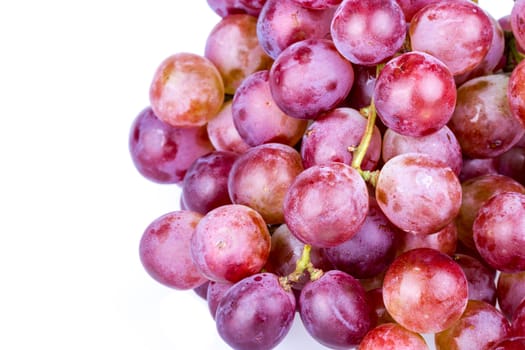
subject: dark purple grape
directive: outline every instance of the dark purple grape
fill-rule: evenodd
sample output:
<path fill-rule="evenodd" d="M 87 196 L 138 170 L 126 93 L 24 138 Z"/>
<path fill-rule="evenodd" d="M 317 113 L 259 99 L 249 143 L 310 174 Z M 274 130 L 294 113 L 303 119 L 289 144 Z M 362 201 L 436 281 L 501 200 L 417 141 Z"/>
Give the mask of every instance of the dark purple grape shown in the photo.
<path fill-rule="evenodd" d="M 355 278 L 341 271 L 332 270 L 325 273 L 320 279 L 310 282 L 302 289 L 299 302 L 299 310 L 302 322 L 310 335 L 320 343 L 331 348 L 338 349 L 348 348 L 358 345 L 367 332 L 374 326 L 371 319 L 371 311 L 368 305 L 364 289 Z"/>
<path fill-rule="evenodd" d="M 232 152 L 216 151 L 208 154 L 197 159 L 188 170 L 184 178 L 181 197 L 187 209 L 198 212 L 204 215 L 209 211 L 223 205 L 232 204 L 228 192 L 228 177 L 234 162 L 237 158 L 237 154 Z"/>
<path fill-rule="evenodd" d="M 164 184 L 181 184 L 187 170 L 196 159 L 214 150 L 206 132 L 206 128 L 202 127 L 175 128 L 163 122 L 156 117 L 149 106 L 138 115 L 132 125 L 129 137 L 129 149 L 132 160 L 139 173 L 149 180 Z"/>
<path fill-rule="evenodd" d="M 260 273 L 246 278 L 233 285 L 223 296 L 216 311 L 215 318 L 218 332 L 224 341 L 233 348 L 239 350 L 270 350 L 279 344 L 290 330 L 294 319 L 296 304 L 293 293 L 285 291 L 280 284 L 277 276 L 269 273 Z"/>

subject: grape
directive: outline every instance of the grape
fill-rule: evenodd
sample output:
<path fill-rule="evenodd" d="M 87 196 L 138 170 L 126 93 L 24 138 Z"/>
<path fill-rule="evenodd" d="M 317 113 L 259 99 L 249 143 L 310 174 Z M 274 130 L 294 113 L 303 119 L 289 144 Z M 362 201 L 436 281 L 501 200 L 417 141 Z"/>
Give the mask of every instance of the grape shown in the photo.
<path fill-rule="evenodd" d="M 470 80 L 459 87 L 457 95 L 457 104 L 452 117 L 448 125 L 455 135 L 461 146 L 463 153 L 470 158 L 493 158 L 505 152 L 517 143 L 524 134 L 525 130 L 519 121 L 511 115 L 507 94 L 507 87 L 510 79 L 504 74 L 497 74 L 480 77 Z"/>
<path fill-rule="evenodd" d="M 282 224 L 272 233 L 271 240 L 271 248 L 270 255 L 264 268 L 268 272 L 272 272 L 279 276 L 286 276 L 294 272 L 297 262 L 301 257 L 305 244 L 301 242 L 291 233 L 286 224 Z M 316 247 L 312 247 L 310 253 L 310 260 L 315 267 L 324 271 L 333 270 L 333 266 L 328 259 L 324 250 Z M 310 276 L 307 271 L 298 281 L 292 283 L 292 288 L 300 290 L 309 280 Z"/>
<path fill-rule="evenodd" d="M 261 45 L 268 55 L 274 59 L 278 57 L 282 51 L 292 44 L 303 40 L 328 38 L 330 34 L 330 25 L 334 10 L 333 9 L 319 10 L 314 10 L 303 7 L 293 0 L 267 0 L 258 18 L 257 29 L 257 34 Z"/>
<path fill-rule="evenodd" d="M 357 109 L 368 107 L 371 103 L 372 98 L 374 90 L 376 79 L 376 73 L 377 69 L 376 66 L 371 66 L 353 65 L 354 73 L 354 80 L 351 91 L 347 97 L 347 104 L 351 107 Z"/>
<path fill-rule="evenodd" d="M 470 179 L 462 183 L 462 201 L 460 210 L 455 220 L 458 231 L 458 239 L 468 248 L 474 249 L 475 245 L 473 239 L 472 227 L 476 216 L 481 206 L 494 195 L 503 192 L 509 191 L 525 193 L 525 188 L 513 179 L 502 175 L 494 174 L 489 174 Z"/>
<path fill-rule="evenodd" d="M 477 259 L 468 255 L 458 253 L 453 256 L 454 261 L 461 267 L 467 279 L 468 284 L 469 300 L 478 300 L 483 301 L 492 305 L 496 305 L 496 283 L 495 285 L 496 270 L 490 269 Z"/>
<path fill-rule="evenodd" d="M 315 9 L 319 10 L 326 9 L 333 7 L 335 7 L 340 4 L 343 0 L 292 0 L 303 7 L 311 9 Z"/>
<path fill-rule="evenodd" d="M 271 94 L 269 83 L 269 70 L 262 70 L 252 74 L 245 79 L 234 95 L 232 109 L 232 116 L 235 127 L 244 141 L 251 146 L 256 146 L 264 143 L 275 142 L 293 146 L 301 139 L 307 126 L 307 121 L 291 117 L 285 114 L 276 104 Z"/>
<path fill-rule="evenodd" d="M 525 195 L 520 193 L 512 192 L 504 192 L 494 196 L 482 205 L 474 221 L 473 228 L 473 236 L 476 247 L 480 254 L 486 262 L 496 269 L 506 272 L 516 272 L 525 271 L 525 232 L 523 228 L 525 227 Z"/>
<path fill-rule="evenodd" d="M 406 22 L 410 22 L 413 16 L 420 10 L 427 5 L 441 1 L 439 0 L 396 0 L 397 4 L 398 3 L 402 10 L 405 16 Z M 459 0 L 457 1 L 461 1 L 463 0 Z"/>
<path fill-rule="evenodd" d="M 270 88 L 272 96 L 280 109 L 290 116 L 301 119 L 315 119 L 318 115 L 335 107 L 344 100 L 350 91 L 354 77 L 352 65 L 338 53 L 332 41 L 324 39 L 311 39 L 298 42 L 287 47 L 276 59 L 270 71 Z"/>
<path fill-rule="evenodd" d="M 208 36 L 205 47 L 204 56 L 208 59 L 216 66 L 220 73 L 223 80 L 225 93 L 233 95 L 240 84 L 247 76 L 256 71 L 269 68 L 273 61 L 265 52 L 259 44 L 256 32 L 256 28 L 257 18 L 246 14 L 235 14 L 226 16 L 218 23 L 217 23 Z"/>
<path fill-rule="evenodd" d="M 211 280 L 221 282 L 236 282 L 246 277 L 259 272 L 266 262 L 270 251 L 270 236 L 267 226 L 260 214 L 248 207 L 241 205 L 231 204 L 216 208 L 206 214 L 198 224 L 191 240 L 191 255 L 200 272 Z"/>
<path fill-rule="evenodd" d="M 347 241 L 355 235 L 364 223 L 368 210 L 368 191 L 364 181 L 356 170 L 343 163 L 334 162 L 323 165 L 313 166 L 305 170 L 297 176 L 289 188 L 285 196 L 283 206 L 285 221 L 291 231 L 298 239 L 307 244 L 320 247 L 332 247 Z"/>
<path fill-rule="evenodd" d="M 256 8 L 251 8 L 247 6 L 240 0 L 206 0 L 210 8 L 221 17 L 225 17 L 232 14 L 247 13 L 253 16 L 257 16 L 261 10 Z"/>
<path fill-rule="evenodd" d="M 383 285 L 383 295 L 386 309 L 395 321 L 409 330 L 420 333 L 434 333 L 442 331 L 448 328 L 459 319 L 466 307 L 468 299 L 468 287 L 467 280 L 460 266 L 448 256 L 430 248 L 419 248 L 408 251 L 397 257 L 389 267 L 385 275 Z"/>
<path fill-rule="evenodd" d="M 462 183 L 473 178 L 484 175 L 491 174 L 499 174 L 499 170 L 497 168 L 496 159 L 492 158 L 464 158 L 462 168 L 460 173 L 459 178 Z"/>
<path fill-rule="evenodd" d="M 213 319 L 215 319 L 216 313 L 218 306 L 224 295 L 234 284 L 230 282 L 222 282 L 210 281 L 209 286 L 207 290 L 206 299 L 208 304 L 208 308 Z"/>
<path fill-rule="evenodd" d="M 195 288 L 207 281 L 193 262 L 190 251 L 190 244 L 195 228 L 202 218 L 201 214 L 190 211 L 175 211 L 162 215 L 149 224 L 144 232 L 140 241 L 139 254 L 142 264 L 149 275 L 158 282 L 169 287 L 181 290 L 186 290 Z"/>
<path fill-rule="evenodd" d="M 187 209 L 204 214 L 217 207 L 231 203 L 228 191 L 228 177 L 234 162 L 237 158 L 237 154 L 232 152 L 216 151 L 200 157 L 193 163 L 186 173 L 182 186 L 182 192 L 181 197 Z"/>
<path fill-rule="evenodd" d="M 382 157 L 385 162 L 397 155 L 411 152 L 424 153 L 428 154 L 434 158 L 440 160 L 452 169 L 456 175 L 460 174 L 463 164 L 461 147 L 455 136 L 447 126 L 444 126 L 437 131 L 425 136 L 415 137 L 402 135 L 391 129 L 387 129 L 383 136 L 382 151 Z"/>
<path fill-rule="evenodd" d="M 510 332 L 510 325 L 504 315 L 492 305 L 479 300 L 469 300 L 466 308 L 461 318 L 454 323 L 451 327 L 435 335 L 436 350 L 488 349 L 500 340 L 508 336 Z"/>
<path fill-rule="evenodd" d="M 334 270 L 326 272 L 320 279 L 308 283 L 301 291 L 299 303 L 299 311 L 303 324 L 310 335 L 323 345 L 336 349 L 348 348 L 357 345 L 365 335 L 373 326 L 370 318 L 371 312 L 367 303 L 364 289 L 355 278 L 341 271 Z"/>
<path fill-rule="evenodd" d="M 266 0 L 238 0 L 240 4 L 244 6 L 247 10 L 247 14 L 248 12 L 256 17 L 261 13 L 262 8 L 266 2 Z"/>
<path fill-rule="evenodd" d="M 406 34 L 406 24 L 403 12 L 397 3 L 393 0 L 370 0 L 365 2 L 357 0 L 344 0 L 336 10 L 331 25 L 331 34 L 335 45 L 341 54 L 354 64 L 367 65 L 376 65 L 393 56 L 402 47 Z"/>
<path fill-rule="evenodd" d="M 429 348 L 424 339 L 420 334 L 410 331 L 395 323 L 387 323 L 378 326 L 369 332 L 367 334 L 359 345 L 359 350 L 376 350 L 380 349 L 385 350 L 427 350 Z"/>
<path fill-rule="evenodd" d="M 206 129 L 201 127 L 175 128 L 163 122 L 156 117 L 151 108 L 147 107 L 135 119 L 131 127 L 129 138 L 129 151 L 133 162 L 139 173 L 149 180 L 163 184 L 181 184 L 188 168 L 199 157 L 213 151 L 213 147 L 206 133 Z"/>
<path fill-rule="evenodd" d="M 513 34 L 516 40 L 521 47 L 525 47 L 525 0 L 516 0 L 512 8 L 510 15 L 510 22 Z"/>
<path fill-rule="evenodd" d="M 412 50 L 426 52 L 442 61 L 450 70 L 453 75 L 458 75 L 471 71 L 480 64 L 489 51 L 493 36 L 493 23 L 487 14 L 476 4 L 470 1 L 445 0 L 429 4 L 415 14 L 411 20 L 409 28 L 409 33 Z"/>
<path fill-rule="evenodd" d="M 497 282 L 497 298 L 499 307 L 509 320 L 511 319 L 521 301 L 525 298 L 525 272 L 509 273 L 501 272 L 498 277 Z"/>
<path fill-rule="evenodd" d="M 399 241 L 398 246 L 398 253 L 402 253 L 417 248 L 432 248 L 450 256 L 456 251 L 457 241 L 457 229 L 455 223 L 451 222 L 439 231 L 427 235 L 415 234 L 408 232 L 400 231 L 397 236 Z"/>
<path fill-rule="evenodd" d="M 451 169 L 428 155 L 420 153 L 405 153 L 392 158 L 384 164 L 377 181 L 376 190 L 376 198 L 381 209 L 391 222 L 402 230 L 416 234 L 428 234 L 437 232 L 451 222 L 459 211 L 461 204 L 461 186 L 457 177 Z"/>
<path fill-rule="evenodd" d="M 508 85 L 507 96 L 510 106 L 510 111 L 514 117 L 518 119 L 525 126 L 525 59 L 519 65 L 515 67 L 509 79 Z"/>
<path fill-rule="evenodd" d="M 512 332 L 513 336 L 521 336 L 525 337 L 525 299 L 522 300 L 522 301 L 517 307 L 513 315 L 512 322 L 511 321 L 512 327 Z"/>
<path fill-rule="evenodd" d="M 240 156 L 233 165 L 228 180 L 228 193 L 233 203 L 246 205 L 256 210 L 268 224 L 280 224 L 284 222 L 283 201 L 288 189 L 293 181 L 303 170 L 300 154 L 293 148 L 285 145 L 274 143 L 270 143 L 254 147 Z"/>
<path fill-rule="evenodd" d="M 495 159 L 495 166 L 499 173 L 512 178 L 518 182 L 523 185 L 525 184 L 525 148 L 516 146 L 514 146 L 506 152 L 502 154 Z"/>
<path fill-rule="evenodd" d="M 453 114 L 456 101 L 456 86 L 452 75 L 446 66 L 437 59 L 423 52 L 407 52 L 389 61 L 380 73 L 375 83 L 374 100 L 378 115 L 385 125 L 400 134 L 415 137 L 424 136 L 438 131 L 449 121 Z"/>
<path fill-rule="evenodd" d="M 374 198 L 370 198 L 368 214 L 362 227 L 352 238 L 345 242 L 334 247 L 325 249 L 324 251 L 328 259 L 336 268 L 349 274 L 357 278 L 367 278 L 372 277 L 384 271 L 393 260 L 396 252 L 396 246 L 395 244 L 399 230 L 387 220 L 389 219 L 382 213 Z"/>
<path fill-rule="evenodd" d="M 366 291 L 367 303 L 372 311 L 372 318 L 377 321 L 375 323 L 378 325 L 386 323 L 393 323 L 395 322 L 386 310 L 383 299 L 382 287 L 379 287 Z"/>
<path fill-rule="evenodd" d="M 156 70 L 149 91 L 151 107 L 159 119 L 175 127 L 202 126 L 219 112 L 224 100 L 224 84 L 219 72 L 212 62 L 202 56 L 190 53 L 177 53 L 165 59 Z"/>
<path fill-rule="evenodd" d="M 229 151 L 237 153 L 242 153 L 249 149 L 250 147 L 240 136 L 233 122 L 232 109 L 232 100 L 225 102 L 220 111 L 213 119 L 208 122 L 207 129 L 210 141 L 217 150 L 224 151 Z"/>
<path fill-rule="evenodd" d="M 325 113 L 318 117 L 308 128 L 302 139 L 301 148 L 301 157 L 305 168 L 334 161 L 344 163 L 350 165 L 353 159 L 353 153 L 349 148 L 356 148 L 359 144 L 365 132 L 367 121 L 358 111 L 350 108 L 340 107 Z M 376 166 L 379 160 L 381 151 L 381 135 L 378 128 L 374 127 L 371 141 L 361 165 L 361 169 L 366 170 L 373 170 Z"/>
<path fill-rule="evenodd" d="M 281 342 L 291 328 L 295 312 L 295 298 L 293 293 L 285 291 L 281 286 L 276 275 L 268 273 L 259 273 L 246 278 L 236 283 L 223 295 L 216 312 L 216 321 L 218 333 L 226 343 L 235 349 L 244 350 L 260 350 L 271 349 Z"/>
<path fill-rule="evenodd" d="M 203 299 L 206 300 L 207 298 L 208 288 L 211 281 L 207 280 L 205 280 L 207 281 L 198 286 L 194 288 L 193 289 L 194 293 Z"/>
<path fill-rule="evenodd" d="M 525 337 L 510 337 L 502 340 L 493 346 L 490 350 L 523 350 L 525 347 Z"/>

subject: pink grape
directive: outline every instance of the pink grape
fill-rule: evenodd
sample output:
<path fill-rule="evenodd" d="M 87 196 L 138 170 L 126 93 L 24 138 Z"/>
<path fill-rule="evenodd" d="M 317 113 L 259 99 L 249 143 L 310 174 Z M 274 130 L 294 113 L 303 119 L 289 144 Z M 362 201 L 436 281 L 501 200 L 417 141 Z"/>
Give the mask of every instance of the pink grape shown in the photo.
<path fill-rule="evenodd" d="M 204 215 L 209 211 L 217 207 L 231 203 L 228 191 L 228 177 L 234 162 L 237 158 L 237 154 L 232 152 L 216 151 L 200 157 L 193 163 L 186 173 L 182 186 L 182 192 L 181 196 L 187 209 L 198 212 Z"/>
<path fill-rule="evenodd" d="M 293 1 L 306 8 L 319 10 L 326 9 L 333 7 L 337 7 L 342 1 L 343 0 L 293 0 Z"/>
<path fill-rule="evenodd" d="M 381 349 L 385 350 L 389 349 L 394 350 L 428 350 L 429 348 L 424 339 L 420 334 L 410 331 L 395 323 L 387 323 L 378 326 L 368 332 L 359 345 L 359 350 L 376 350 Z"/>
<path fill-rule="evenodd" d="M 399 241 L 397 245 L 399 254 L 417 248 L 432 248 L 450 256 L 456 251 L 457 243 L 457 229 L 455 223 L 451 222 L 439 231 L 427 235 L 415 234 L 408 232 L 400 231 L 397 237 Z"/>
<path fill-rule="evenodd" d="M 459 319 L 449 328 L 435 335 L 436 350 L 488 349 L 502 339 L 510 335 L 510 324 L 501 312 L 494 306 L 485 302 L 476 300 L 469 300 L 466 309 Z"/>
<path fill-rule="evenodd" d="M 453 75 L 463 74 L 472 70 L 480 64 L 489 51 L 493 35 L 493 24 L 490 18 L 478 5 L 471 1 L 444 0 L 432 3 L 426 6 L 415 14 L 410 22 L 409 33 L 412 50 L 425 52 L 435 57 L 444 63 L 450 70 Z"/>
<path fill-rule="evenodd" d="M 202 126 L 219 112 L 224 100 L 224 85 L 221 75 L 213 63 L 203 56 L 191 53 L 177 53 L 165 59 L 156 70 L 149 92 L 151 107 L 159 119 L 175 127 Z"/>
<path fill-rule="evenodd" d="M 269 70 L 261 70 L 246 77 L 234 95 L 232 107 L 232 116 L 235 127 L 244 141 L 251 146 L 256 146 L 265 143 L 276 142 L 291 146 L 296 145 L 303 135 L 307 125 L 307 121 L 291 117 L 285 114 L 276 104 L 271 94 L 269 80 Z"/>
<path fill-rule="evenodd" d="M 242 153 L 251 147 L 240 136 L 233 122 L 232 109 L 232 100 L 225 102 L 218 114 L 211 120 L 207 124 L 207 130 L 210 141 L 217 150 L 222 151 L 229 151 L 237 153 Z"/>
<path fill-rule="evenodd" d="M 129 136 L 129 150 L 133 163 L 141 175 L 153 182 L 164 184 L 181 184 L 188 169 L 197 158 L 214 150 L 204 127 L 198 127 L 176 128 L 158 119 L 151 108 L 147 107 L 137 116 L 132 125 Z"/>
<path fill-rule="evenodd" d="M 448 256 L 430 248 L 418 248 L 407 252 L 397 257 L 387 270 L 383 284 L 383 293 L 386 309 L 396 322 L 412 331 L 420 333 L 437 333 L 450 327 L 461 317 L 467 305 L 468 297 L 468 286 L 466 277 L 459 265 Z"/>
<path fill-rule="evenodd" d="M 438 131 L 449 121 L 453 114 L 456 101 L 456 86 L 452 75 L 448 68 L 439 60 L 426 53 L 413 51 L 401 55 L 389 61 L 381 71 L 375 83 L 374 100 L 378 115 L 386 126 L 403 135 L 417 137 L 427 135 Z"/>
<path fill-rule="evenodd" d="M 494 196 L 482 205 L 474 221 L 473 228 L 473 236 L 476 247 L 483 259 L 491 266 L 501 271 L 508 272 L 518 272 L 525 271 L 525 232 L 522 227 L 525 227 L 525 195 L 520 193 L 512 192 L 504 192 Z"/>
<path fill-rule="evenodd" d="M 521 47 L 525 47 L 525 0 L 516 0 L 512 8 L 510 15 L 510 21 L 512 32 L 518 43 Z"/>
<path fill-rule="evenodd" d="M 248 277 L 234 284 L 223 296 L 217 309 L 215 318 L 218 332 L 222 339 L 234 349 L 243 350 L 268 350 L 272 349 L 283 340 L 291 328 L 294 318 L 296 306 L 295 298 L 292 292 L 285 291 L 280 284 L 277 276 L 269 273 L 259 273 Z"/>
<path fill-rule="evenodd" d="M 301 241 L 312 246 L 325 247 L 333 247 L 354 237 L 365 221 L 369 206 L 368 201 L 368 192 L 365 182 L 354 168 L 342 163 L 333 162 L 326 164 L 313 166 L 305 170 L 296 177 L 289 188 L 285 196 L 283 206 L 285 221 L 292 233 Z"/>
<path fill-rule="evenodd" d="M 367 65 L 376 65 L 393 56 L 402 47 L 406 34 L 406 24 L 404 15 L 398 4 L 393 0 L 370 0 L 365 2 L 357 0 L 344 0 L 337 9 L 331 22 L 331 34 L 335 45 L 341 54 L 354 64 Z"/>
<path fill-rule="evenodd" d="M 190 211 L 175 211 L 163 215 L 153 221 L 145 230 L 140 241 L 139 253 L 142 264 L 149 275 L 158 282 L 169 287 L 181 290 L 185 290 L 192 289 L 208 281 L 193 262 L 190 250 L 190 243 L 197 224 L 201 221 L 202 215 L 198 213 Z"/>
<path fill-rule="evenodd" d="M 492 305 L 496 305 L 496 285 L 495 281 L 496 275 L 496 270 L 488 268 L 479 260 L 474 257 L 464 254 L 458 253 L 453 256 L 454 261 L 461 267 L 467 279 L 469 295 L 469 300 L 478 300 L 483 301 Z"/>
<path fill-rule="evenodd" d="M 213 319 L 215 319 L 216 311 L 224 294 L 235 284 L 231 282 L 222 282 L 210 281 L 207 291 L 206 297 L 208 308 Z"/>
<path fill-rule="evenodd" d="M 341 107 L 327 112 L 318 117 L 315 121 L 311 123 L 306 132 L 303 136 L 301 146 L 301 155 L 304 167 L 307 168 L 314 165 L 335 161 L 351 165 L 353 158 L 353 153 L 349 148 L 356 148 L 359 144 L 365 132 L 367 121 L 357 110 L 351 108 Z M 362 170 L 373 170 L 376 166 L 379 160 L 381 152 L 381 135 L 378 128 L 374 127 L 370 143 L 361 165 Z"/>
<path fill-rule="evenodd" d="M 502 154 L 511 148 L 523 137 L 525 130 L 519 120 L 512 115 L 509 106 L 509 101 L 507 97 L 507 87 L 509 83 L 509 78 L 503 74 L 483 76 L 469 80 L 458 88 L 456 107 L 448 125 L 460 143 L 463 154 L 471 158 L 492 158 Z"/>
<path fill-rule="evenodd" d="M 225 93 L 233 95 L 238 87 L 247 76 L 257 71 L 265 69 L 269 69 L 273 61 L 265 52 L 260 45 L 257 37 L 256 30 L 257 18 L 247 14 L 235 14 L 226 16 L 218 23 L 214 26 L 207 39 L 204 52 L 204 56 L 212 62 L 219 71 L 223 80 Z"/>
<path fill-rule="evenodd" d="M 191 255 L 200 272 L 211 280 L 221 282 L 236 282 L 246 277 L 259 272 L 266 262 L 270 251 L 270 236 L 267 226 L 260 214 L 248 207 L 241 205 L 231 204 L 216 208 L 206 214 L 198 224 L 191 240 Z"/>
<path fill-rule="evenodd" d="M 248 7 L 240 0 L 206 0 L 210 8 L 221 17 L 225 17 L 229 15 L 236 14 L 242 14 L 246 13 L 256 17 L 259 13 L 260 9 Z"/>
<path fill-rule="evenodd" d="M 511 273 L 501 272 L 497 279 L 497 298 L 499 307 L 509 320 L 511 320 L 520 302 L 525 299 L 525 272 Z"/>
<path fill-rule="evenodd" d="M 228 180 L 228 193 L 233 203 L 249 206 L 258 212 L 268 224 L 280 224 L 284 222 L 283 202 L 286 194 L 293 181 L 303 170 L 300 154 L 292 147 L 276 143 L 268 143 L 252 148 L 240 156 L 233 165 Z"/>
<path fill-rule="evenodd" d="M 460 209 L 462 195 L 460 182 L 452 170 L 441 162 L 426 154 L 418 153 L 405 153 L 392 158 L 384 164 L 379 175 L 375 191 L 379 206 L 393 224 L 405 231 L 417 234 L 429 234 L 434 233 L 446 226 L 455 218 Z"/>
<path fill-rule="evenodd" d="M 319 279 L 308 283 L 301 291 L 299 303 L 299 314 L 306 329 L 311 336 L 323 345 L 336 349 L 344 349 L 356 346 L 373 326 L 370 316 L 371 312 L 368 306 L 364 289 L 355 278 L 341 271 L 332 270 L 327 272 Z"/>
<path fill-rule="evenodd" d="M 310 39 L 325 39 L 330 37 L 330 25 L 334 10 L 333 9 L 319 10 L 313 10 L 302 6 L 294 0 L 267 0 L 258 18 L 257 29 L 257 34 L 261 45 L 268 55 L 274 59 L 278 57 L 284 49 L 297 42 Z"/>
<path fill-rule="evenodd" d="M 462 152 L 460 145 L 452 131 L 445 125 L 437 131 L 425 136 L 415 137 L 402 135 L 391 129 L 387 129 L 383 135 L 382 152 L 382 157 L 385 162 L 397 155 L 405 153 L 415 152 L 428 154 L 436 159 L 440 160 L 452 169 L 456 175 L 460 174 L 463 165 Z"/>
<path fill-rule="evenodd" d="M 292 117 L 303 119 L 315 119 L 318 115 L 335 107 L 344 100 L 352 87 L 354 76 L 352 65 L 339 54 L 332 41 L 325 39 L 311 39 L 298 42 L 287 47 L 276 59 L 270 71 L 270 87 L 272 95 L 279 108 Z"/>

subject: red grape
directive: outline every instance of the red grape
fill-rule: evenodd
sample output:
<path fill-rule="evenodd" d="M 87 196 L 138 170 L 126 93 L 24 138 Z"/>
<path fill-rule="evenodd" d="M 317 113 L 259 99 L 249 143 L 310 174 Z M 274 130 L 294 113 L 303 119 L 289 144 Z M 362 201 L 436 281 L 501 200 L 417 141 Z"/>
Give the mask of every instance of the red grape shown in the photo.
<path fill-rule="evenodd" d="M 525 59 L 519 65 L 515 67 L 509 79 L 507 94 L 508 99 L 510 106 L 510 111 L 514 117 L 518 119 L 525 126 Z"/>
<path fill-rule="evenodd" d="M 525 299 L 525 272 L 509 273 L 501 272 L 498 277 L 497 282 L 497 298 L 499 307 L 509 320 L 511 319 L 521 301 Z"/>
<path fill-rule="evenodd" d="M 210 141 L 217 150 L 224 151 L 229 151 L 237 153 L 242 153 L 249 149 L 250 147 L 240 136 L 233 122 L 232 109 L 232 100 L 225 102 L 218 114 L 211 120 L 207 123 L 207 130 Z"/>
<path fill-rule="evenodd" d="M 378 326 L 367 333 L 367 334 L 363 339 L 359 346 L 359 350 L 379 350 L 377 349 L 386 350 L 428 350 L 429 348 L 424 339 L 420 334 L 410 331 L 395 323 L 387 323 Z"/>

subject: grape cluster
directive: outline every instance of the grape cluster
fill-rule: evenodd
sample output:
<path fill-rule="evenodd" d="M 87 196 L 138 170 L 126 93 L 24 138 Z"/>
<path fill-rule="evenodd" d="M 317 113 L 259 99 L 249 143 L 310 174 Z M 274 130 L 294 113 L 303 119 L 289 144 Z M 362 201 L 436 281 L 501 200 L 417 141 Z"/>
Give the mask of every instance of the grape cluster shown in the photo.
<path fill-rule="evenodd" d="M 508 16 L 496 19 L 472 0 L 208 0 L 208 5 L 221 17 L 207 39 L 203 55 L 181 52 L 164 59 L 154 73 L 150 89 L 150 104 L 133 120 L 129 140 L 130 155 L 137 169 L 147 180 L 181 187 L 180 208 L 156 218 L 144 231 L 140 244 L 140 258 L 147 273 L 161 284 L 179 290 L 194 290 L 206 299 L 221 338 L 234 349 L 273 349 L 288 333 L 297 312 L 308 333 L 321 344 L 332 349 L 429 349 L 422 334 L 434 334 L 436 349 L 525 349 L 525 72 L 525 0 L 517 0 Z"/>

